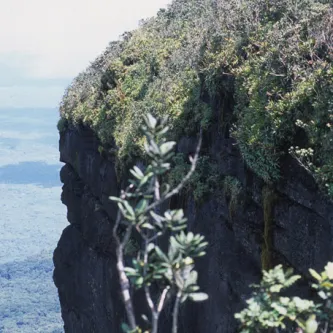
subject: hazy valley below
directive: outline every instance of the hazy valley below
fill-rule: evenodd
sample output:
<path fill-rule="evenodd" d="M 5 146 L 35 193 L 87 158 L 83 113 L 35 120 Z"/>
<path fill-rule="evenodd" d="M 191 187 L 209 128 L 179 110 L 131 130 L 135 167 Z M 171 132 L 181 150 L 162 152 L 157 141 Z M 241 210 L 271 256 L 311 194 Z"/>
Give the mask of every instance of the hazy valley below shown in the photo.
<path fill-rule="evenodd" d="M 52 254 L 62 231 L 66 224 L 66 209 L 60 202 L 61 186 L 59 178 L 59 171 L 61 167 L 58 151 L 58 133 L 56 127 L 58 113 L 56 109 L 0 109 L 0 205 L 1 209 L 0 220 L 0 333 L 63 332 L 58 295 L 52 279 L 53 269 Z"/>

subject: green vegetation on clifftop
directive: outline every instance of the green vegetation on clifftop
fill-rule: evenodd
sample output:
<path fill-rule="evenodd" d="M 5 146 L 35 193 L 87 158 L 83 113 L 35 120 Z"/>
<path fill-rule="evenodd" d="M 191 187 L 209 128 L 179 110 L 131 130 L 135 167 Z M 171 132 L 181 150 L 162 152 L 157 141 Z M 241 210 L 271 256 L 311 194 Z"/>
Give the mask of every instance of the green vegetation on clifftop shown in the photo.
<path fill-rule="evenodd" d="M 140 28 L 124 35 L 120 41 L 111 43 L 105 52 L 83 73 L 76 78 L 66 92 L 60 107 L 62 117 L 75 124 L 82 122 L 92 127 L 105 145 L 115 140 L 120 168 L 136 157 L 142 156 L 144 139 L 139 130 L 143 113 L 150 112 L 157 116 L 168 115 L 175 138 L 195 133 L 201 128 L 207 130 L 215 116 L 214 105 L 223 105 L 223 100 L 228 96 L 228 106 L 233 108 L 233 118 L 223 120 L 231 122 L 232 134 L 237 139 L 243 157 L 249 167 L 259 176 L 269 183 L 280 177 L 279 166 L 281 158 L 290 153 L 317 178 L 318 183 L 328 194 L 333 195 L 333 13 L 328 0 L 176 0 L 165 10 L 160 10 L 156 17 L 141 23 Z"/>

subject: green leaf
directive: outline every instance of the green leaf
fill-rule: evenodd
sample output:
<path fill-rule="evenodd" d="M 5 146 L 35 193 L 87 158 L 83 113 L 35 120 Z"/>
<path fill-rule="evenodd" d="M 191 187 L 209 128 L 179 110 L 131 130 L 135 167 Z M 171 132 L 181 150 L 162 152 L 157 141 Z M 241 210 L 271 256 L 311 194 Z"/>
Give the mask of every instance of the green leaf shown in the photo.
<path fill-rule="evenodd" d="M 138 274 L 137 270 L 131 267 L 125 267 L 124 269 L 125 273 L 129 276 L 137 276 Z"/>
<path fill-rule="evenodd" d="M 150 141 L 149 150 L 152 155 L 150 156 L 154 158 L 157 157 L 153 155 L 158 155 L 160 154 L 160 150 L 158 145 L 157 145 L 155 141 L 152 140 Z"/>
<path fill-rule="evenodd" d="M 287 314 L 287 310 L 286 308 L 282 306 L 277 303 L 274 302 L 271 304 L 272 308 L 273 308 L 281 315 L 285 316 Z"/>
<path fill-rule="evenodd" d="M 321 287 L 323 287 L 327 289 L 329 289 L 333 288 L 333 284 L 329 281 L 326 281 L 321 283 Z"/>
<path fill-rule="evenodd" d="M 133 219 L 133 217 L 128 214 L 127 213 L 126 209 L 124 207 L 121 203 L 118 203 L 118 207 L 120 210 L 123 216 L 128 220 L 132 221 Z"/>
<path fill-rule="evenodd" d="M 192 272 L 191 270 L 191 272 L 187 280 L 186 279 L 186 284 L 187 286 L 191 285 L 195 285 L 197 282 L 198 277 L 198 273 L 197 272 L 193 270 Z"/>
<path fill-rule="evenodd" d="M 199 286 L 195 285 L 190 285 L 188 288 L 189 291 L 194 292 L 198 291 L 200 289 Z"/>
<path fill-rule="evenodd" d="M 130 216 L 135 217 L 135 213 L 132 207 L 128 202 L 129 201 L 124 200 L 126 201 L 123 202 L 126 210 Z"/>
<path fill-rule="evenodd" d="M 194 234 L 191 232 L 190 231 L 187 235 L 187 240 L 189 243 L 193 240 Z"/>
<path fill-rule="evenodd" d="M 130 215 L 128 212 L 124 207 L 124 206 L 119 203 L 118 202 L 118 207 L 121 211 L 123 215 L 125 218 L 126 219 L 129 221 L 134 222 L 136 218 L 135 219 L 135 215 Z"/>
<path fill-rule="evenodd" d="M 172 262 L 178 253 L 178 249 L 177 244 L 178 244 L 174 238 L 175 237 L 170 237 L 169 243 L 170 242 L 168 253 L 169 260 Z"/>
<path fill-rule="evenodd" d="M 315 333 L 317 331 L 318 327 L 318 322 L 316 320 L 316 316 L 314 315 L 310 315 L 308 320 L 306 321 L 305 326 L 305 332 L 308 333 Z"/>
<path fill-rule="evenodd" d="M 269 288 L 270 292 L 275 293 L 276 293 L 280 292 L 283 287 L 284 286 L 280 284 L 276 284 L 274 285 Z"/>
<path fill-rule="evenodd" d="M 169 126 L 167 126 L 165 127 L 157 133 L 160 137 L 161 136 L 167 133 L 169 130 L 170 129 Z"/>
<path fill-rule="evenodd" d="M 150 214 L 156 222 L 160 224 L 165 221 L 165 218 L 157 214 L 153 211 L 150 211 Z"/>
<path fill-rule="evenodd" d="M 121 325 L 121 329 L 122 329 L 124 333 L 129 333 L 130 332 L 130 328 L 126 323 L 122 323 Z"/>
<path fill-rule="evenodd" d="M 124 202 L 124 200 L 118 197 L 112 196 L 109 197 L 110 200 L 122 203 Z"/>
<path fill-rule="evenodd" d="M 172 220 L 172 216 L 169 210 L 164 213 L 165 219 L 170 220 Z"/>
<path fill-rule="evenodd" d="M 148 205 L 148 201 L 144 199 L 141 199 L 137 205 L 136 204 L 135 211 L 138 213 L 136 214 L 140 214 L 143 213 L 145 209 L 146 209 Z"/>
<path fill-rule="evenodd" d="M 136 166 L 134 166 L 133 169 L 135 172 L 137 174 L 142 178 L 144 175 L 140 168 L 139 168 Z"/>
<path fill-rule="evenodd" d="M 165 262 L 168 262 L 169 261 L 167 257 L 163 252 L 158 246 L 155 246 L 155 249 L 156 253 L 161 260 Z"/>
<path fill-rule="evenodd" d="M 142 276 L 138 277 L 135 281 L 135 285 L 140 286 L 142 285 L 144 281 Z"/>
<path fill-rule="evenodd" d="M 145 118 L 147 126 L 152 129 L 155 129 L 157 122 L 156 118 L 153 116 L 151 115 L 153 114 L 148 113 Z"/>
<path fill-rule="evenodd" d="M 197 302 L 204 301 L 208 299 L 208 295 L 206 293 L 200 292 L 198 293 L 193 293 L 189 294 L 189 297 L 192 301 Z"/>
<path fill-rule="evenodd" d="M 290 286 L 294 284 L 297 280 L 301 279 L 301 276 L 299 275 L 295 275 L 291 276 L 286 282 L 285 280 L 285 286 L 289 287 Z"/>
<path fill-rule="evenodd" d="M 130 170 L 130 172 L 136 179 L 141 180 L 142 178 L 132 170 Z M 136 181 L 135 180 L 133 181 L 134 180 L 129 180 L 130 183 L 134 185 L 136 185 Z"/>
<path fill-rule="evenodd" d="M 147 249 L 148 253 L 155 249 L 155 244 L 151 243 L 149 243 L 147 247 Z"/>
<path fill-rule="evenodd" d="M 174 274 L 175 280 L 177 286 L 181 291 L 184 287 L 184 281 L 182 277 L 177 270 Z"/>
<path fill-rule="evenodd" d="M 153 225 L 147 222 L 148 223 L 144 223 L 141 227 L 146 229 L 153 230 L 154 230 L 154 229 Z"/>
<path fill-rule="evenodd" d="M 133 169 L 130 169 L 130 173 L 136 178 L 139 180 L 141 180 L 144 176 L 144 175 L 140 169 L 138 167 L 134 166 Z"/>
<path fill-rule="evenodd" d="M 165 195 L 170 191 L 171 186 L 168 184 L 164 184 L 165 188 L 163 192 L 164 196 Z"/>
<path fill-rule="evenodd" d="M 332 262 L 328 262 L 326 266 L 325 267 L 325 271 L 327 275 L 327 276 L 329 279 L 333 279 L 333 264 Z"/>
<path fill-rule="evenodd" d="M 179 220 L 183 219 L 184 215 L 183 209 L 179 209 L 179 210 L 172 211 L 174 212 L 173 215 L 173 219 L 175 220 Z"/>
<path fill-rule="evenodd" d="M 166 155 L 168 153 L 173 149 L 176 144 L 176 142 L 172 141 L 164 143 L 160 146 L 160 150 L 162 155 Z"/>
<path fill-rule="evenodd" d="M 149 179 L 153 176 L 153 173 L 151 172 L 149 173 L 142 178 L 138 186 L 139 187 L 141 187 L 147 183 Z"/>
<path fill-rule="evenodd" d="M 318 293 L 319 297 L 325 300 L 328 298 L 325 292 L 323 291 L 319 291 Z"/>
<path fill-rule="evenodd" d="M 183 303 L 187 300 L 188 296 L 188 294 L 184 294 L 181 298 L 181 303 Z"/>
<path fill-rule="evenodd" d="M 139 333 L 142 331 L 137 327 L 136 329 L 132 330 L 130 329 L 129 325 L 125 324 L 127 323 L 122 323 L 121 325 L 121 329 L 122 329 L 124 333 Z"/>
<path fill-rule="evenodd" d="M 184 224 L 183 225 L 177 226 L 176 227 L 171 225 L 169 228 L 173 231 L 179 231 L 183 230 L 188 226 Z"/>

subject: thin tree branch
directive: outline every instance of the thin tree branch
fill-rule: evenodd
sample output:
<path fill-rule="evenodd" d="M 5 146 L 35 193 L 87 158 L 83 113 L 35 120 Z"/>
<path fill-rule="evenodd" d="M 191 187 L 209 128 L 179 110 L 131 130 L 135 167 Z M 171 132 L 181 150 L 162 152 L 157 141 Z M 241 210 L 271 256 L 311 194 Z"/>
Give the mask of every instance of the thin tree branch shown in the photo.
<path fill-rule="evenodd" d="M 162 293 L 159 301 L 157 310 L 158 314 L 160 314 L 162 310 L 163 309 L 167 294 L 170 289 L 170 286 L 167 286 L 163 291 Z"/>
<path fill-rule="evenodd" d="M 146 284 L 144 288 L 145 292 L 145 295 L 149 306 L 153 315 L 155 311 L 155 306 L 152 300 L 149 287 Z M 145 236 L 145 240 L 144 257 L 144 270 L 143 275 L 144 273 L 144 278 L 146 277 L 147 273 L 148 255 L 148 240 Z"/>
<path fill-rule="evenodd" d="M 151 333 L 158 333 L 158 323 L 160 314 L 163 308 L 163 307 L 167 293 L 170 287 L 169 286 L 165 288 L 162 293 L 159 301 L 157 310 L 152 311 L 152 329 Z"/>
<path fill-rule="evenodd" d="M 129 323 L 130 328 L 134 331 L 137 327 L 136 322 L 133 305 L 130 293 L 130 284 L 125 272 L 125 268 L 123 254 L 123 247 L 127 242 L 130 236 L 131 231 L 132 227 L 130 226 L 127 230 L 123 242 L 121 242 L 117 234 L 117 231 L 120 224 L 121 218 L 121 214 L 118 209 L 117 219 L 113 229 L 113 237 L 116 243 L 117 267 L 120 282 L 121 290 L 126 312 Z"/>
<path fill-rule="evenodd" d="M 113 236 L 117 244 L 117 246 L 120 245 L 120 241 L 118 236 L 117 233 L 118 228 L 120 224 L 121 218 L 121 214 L 118 208 L 117 216 L 115 224 L 113 228 Z"/>
<path fill-rule="evenodd" d="M 123 240 L 121 244 L 122 248 L 124 249 L 128 242 L 130 238 L 132 231 L 133 226 L 131 225 L 129 225 L 127 229 Z"/>
<path fill-rule="evenodd" d="M 145 294 L 147 301 L 148 304 L 151 310 L 152 314 L 155 312 L 155 306 L 152 300 L 149 287 L 146 285 L 145 284 L 144 291 L 145 289 Z"/>
<path fill-rule="evenodd" d="M 182 295 L 181 291 L 178 291 L 176 298 L 176 299 L 173 311 L 173 318 L 172 329 L 172 333 L 177 333 L 178 331 L 178 317 L 179 313 L 180 301 Z"/>
<path fill-rule="evenodd" d="M 157 312 L 154 311 L 152 315 L 152 328 L 151 333 L 158 333 L 158 321 L 159 317 Z"/>
<path fill-rule="evenodd" d="M 148 239 L 149 244 L 150 243 L 156 240 L 160 235 L 156 234 L 155 235 Z"/>
<path fill-rule="evenodd" d="M 155 305 L 152 299 L 149 286 L 145 283 L 144 288 L 145 296 L 149 307 L 151 312 L 152 328 L 152 329 L 151 333 L 157 333 L 158 325 L 158 316 L 155 307 Z M 147 274 L 148 254 L 148 248 L 149 240 L 147 236 L 143 234 L 142 235 L 142 236 L 144 240 L 144 263 L 143 274 L 144 278 L 145 278 Z"/>

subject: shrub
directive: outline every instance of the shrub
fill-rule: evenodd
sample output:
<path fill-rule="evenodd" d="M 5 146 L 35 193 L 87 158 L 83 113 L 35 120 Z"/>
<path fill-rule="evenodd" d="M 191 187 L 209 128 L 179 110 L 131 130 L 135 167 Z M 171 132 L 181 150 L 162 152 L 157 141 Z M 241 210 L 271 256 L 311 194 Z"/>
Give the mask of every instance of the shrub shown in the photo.
<path fill-rule="evenodd" d="M 183 192 L 184 194 L 191 193 L 193 194 L 194 200 L 198 203 L 202 203 L 204 199 L 218 189 L 222 182 L 221 177 L 218 172 L 217 163 L 213 161 L 207 156 L 202 156 L 198 158 L 196 169 L 191 178 L 184 186 Z M 173 167 L 168 174 L 167 180 L 171 185 L 176 186 L 185 176 L 190 169 L 191 165 L 186 161 L 184 154 L 178 153 L 173 157 L 172 162 Z"/>
<path fill-rule="evenodd" d="M 247 308 L 234 316 L 241 322 L 241 333 L 270 332 L 297 332 L 312 333 L 321 332 L 325 333 L 332 330 L 332 321 L 333 309 L 331 301 L 332 299 L 333 277 L 333 263 L 329 262 L 321 274 L 319 274 L 312 269 L 308 270 L 316 282 L 311 285 L 318 292 L 318 301 L 306 300 L 299 297 L 288 297 L 284 295 L 284 289 L 288 288 L 302 277 L 298 275 L 293 275 L 292 269 L 284 270 L 281 265 L 277 266 L 271 270 L 263 272 L 263 278 L 260 284 L 252 286 L 255 290 L 252 297 L 247 302 Z"/>
<path fill-rule="evenodd" d="M 57 124 L 57 128 L 59 132 L 59 133 L 63 132 L 67 129 L 68 125 L 68 123 L 66 119 L 64 118 L 60 118 Z"/>

